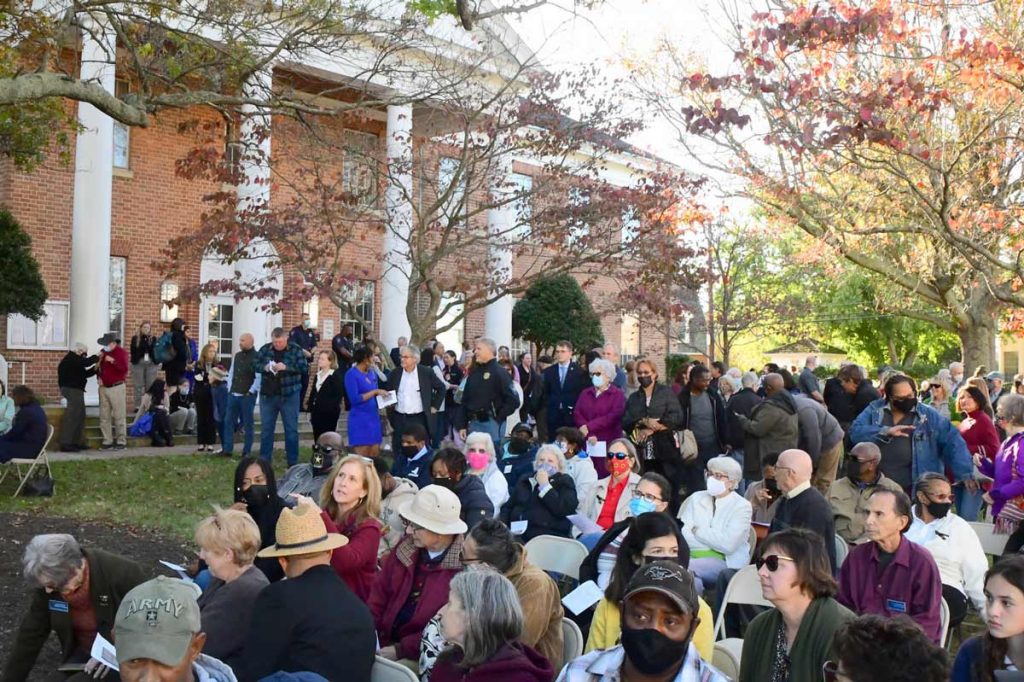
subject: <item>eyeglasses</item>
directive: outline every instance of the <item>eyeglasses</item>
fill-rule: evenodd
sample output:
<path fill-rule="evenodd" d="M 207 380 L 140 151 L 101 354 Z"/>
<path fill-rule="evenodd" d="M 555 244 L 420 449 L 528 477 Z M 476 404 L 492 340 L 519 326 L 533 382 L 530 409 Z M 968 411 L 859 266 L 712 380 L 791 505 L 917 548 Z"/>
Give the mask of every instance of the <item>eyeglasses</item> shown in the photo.
<path fill-rule="evenodd" d="M 477 564 L 484 563 L 482 559 L 462 556 L 460 559 L 461 563 L 464 567 Z"/>
<path fill-rule="evenodd" d="M 839 682 L 852 679 L 845 672 L 840 672 L 838 663 L 830 660 L 824 663 L 822 667 L 823 678 L 825 682 Z"/>
<path fill-rule="evenodd" d="M 755 560 L 755 564 L 758 571 L 765 565 L 771 573 L 779 569 L 779 562 L 783 560 L 790 561 L 796 561 L 793 559 L 786 556 L 773 554 L 764 557 L 760 557 Z"/>
<path fill-rule="evenodd" d="M 402 518 L 402 524 L 405 529 L 410 529 L 414 532 L 425 529 L 423 527 L 405 518 Z"/>
<path fill-rule="evenodd" d="M 705 473 L 705 478 L 714 478 L 724 482 L 729 482 L 730 480 L 729 475 L 719 472 L 713 472 L 709 471 Z"/>
<path fill-rule="evenodd" d="M 652 503 L 655 503 L 663 501 L 662 498 L 649 494 L 643 493 L 638 491 L 634 491 L 632 495 L 634 499 L 642 499 Z"/>
<path fill-rule="evenodd" d="M 622 451 L 617 451 L 613 452 L 607 452 L 607 459 L 625 460 L 629 458 L 629 453 Z"/>

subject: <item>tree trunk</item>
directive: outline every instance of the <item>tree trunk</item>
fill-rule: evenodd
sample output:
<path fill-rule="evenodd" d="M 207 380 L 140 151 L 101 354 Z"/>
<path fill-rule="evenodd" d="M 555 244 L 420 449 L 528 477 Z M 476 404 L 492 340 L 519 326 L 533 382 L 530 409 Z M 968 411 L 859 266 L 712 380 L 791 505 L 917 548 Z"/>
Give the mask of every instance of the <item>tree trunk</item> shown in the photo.
<path fill-rule="evenodd" d="M 966 324 L 961 324 L 957 332 L 961 342 L 963 362 L 967 376 L 972 375 L 978 366 L 984 366 L 987 371 L 995 370 L 998 365 L 998 361 L 995 355 L 995 343 L 998 330 L 998 317 L 1002 306 L 982 285 L 971 294 L 967 314 L 968 320 Z"/>

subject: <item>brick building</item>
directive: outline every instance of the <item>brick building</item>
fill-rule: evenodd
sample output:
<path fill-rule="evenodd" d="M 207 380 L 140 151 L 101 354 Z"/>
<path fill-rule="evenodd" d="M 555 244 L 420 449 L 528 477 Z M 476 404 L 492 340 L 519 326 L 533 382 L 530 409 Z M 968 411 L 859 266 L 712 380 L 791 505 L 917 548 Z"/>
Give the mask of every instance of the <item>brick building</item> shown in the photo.
<path fill-rule="evenodd" d="M 78 105 L 78 118 L 85 132 L 72 138 L 75 162 L 64 166 L 53 157 L 29 175 L 18 171 L 7 161 L 0 162 L 0 203 L 10 209 L 31 237 L 49 293 L 46 318 L 36 323 L 14 315 L 0 326 L 0 354 L 7 359 L 11 383 L 27 382 L 49 401 L 59 400 L 55 366 L 74 342 L 84 342 L 94 351 L 96 338 L 109 330 L 120 334 L 126 346 L 142 321 L 150 321 L 158 334 L 176 315 L 184 318 L 195 332 L 200 346 L 214 341 L 223 357 L 230 357 L 242 332 L 253 332 L 258 348 L 276 326 L 292 327 L 308 311 L 321 333 L 325 349 L 345 319 L 340 310 L 326 300 L 313 300 L 271 313 L 262 302 L 223 296 L 186 297 L 173 306 L 166 304 L 199 283 L 223 278 L 260 276 L 260 262 L 229 265 L 211 255 L 167 280 L 153 266 L 173 237 L 195 232 L 204 209 L 203 196 L 217 188 L 209 183 L 179 177 L 174 168 L 195 144 L 186 123 L 216 120 L 205 110 L 167 110 L 152 116 L 148 128 L 128 129 L 86 104 Z M 363 265 L 361 314 L 373 336 L 389 347 L 409 329 L 404 317 L 408 283 L 385 266 L 397 251 L 387 232 L 379 230 L 348 258 Z M 402 158 L 415 146 L 431 144 L 429 136 L 416 126 L 424 110 L 407 104 L 360 112 L 360 116 L 333 122 L 339 134 L 359 139 L 385 159 Z M 672 323 L 611 312 L 603 317 L 604 338 L 619 345 L 625 357 L 647 354 L 662 361 Z M 506 296 L 485 309 L 473 311 L 440 338 L 451 349 L 478 335 L 488 335 L 520 352 L 524 345 L 511 337 L 512 297 Z M 256 125 L 270 128 L 270 136 L 257 142 L 268 158 L 286 158 L 302 141 L 303 131 L 286 118 L 256 113 L 240 122 L 242 137 Z M 249 163 L 239 190 L 239 202 L 282 201 L 288 190 L 272 190 L 266 165 Z M 112 93 L 116 87 L 118 66 L 85 57 L 97 52 L 93 37 L 83 36 L 81 70 L 90 70 Z M 619 284 L 608 276 L 588 277 L 587 291 L 599 308 L 616 294 Z M 626 184 L 635 155 L 627 150 L 608 162 L 607 181 Z M 411 173 L 405 180 L 413 189 L 436 186 L 444 170 L 441 154 L 434 176 L 428 180 Z M 529 162 L 516 159 L 507 169 L 522 182 L 539 172 Z M 413 210 L 386 187 L 385 209 L 398 215 Z M 283 65 L 261 76 L 274 81 L 294 78 L 293 66 Z M 303 283 L 294 272 L 284 271 L 277 282 L 284 292 Z M 486 222 L 506 220 L 497 210 L 486 215 Z M 341 158 L 336 172 L 347 172 Z"/>

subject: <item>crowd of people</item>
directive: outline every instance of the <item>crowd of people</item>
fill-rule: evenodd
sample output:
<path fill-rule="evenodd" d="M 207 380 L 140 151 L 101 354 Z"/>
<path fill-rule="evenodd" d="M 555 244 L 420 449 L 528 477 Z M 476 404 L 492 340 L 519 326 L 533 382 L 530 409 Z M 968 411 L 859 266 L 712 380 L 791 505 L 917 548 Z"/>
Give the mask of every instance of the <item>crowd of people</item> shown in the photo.
<path fill-rule="evenodd" d="M 22 563 L 33 594 L 4 670 L 2 682 L 26 679 L 50 631 L 57 632 L 62 654 L 59 675 L 72 679 L 118 675 L 89 653 L 98 634 L 113 641 L 124 680 L 368 680 L 375 659 L 395 660 L 428 681 L 726 680 L 712 664 L 717 619 L 727 635 L 743 637 L 739 680 L 995 680 L 995 672 L 1024 669 L 1024 465 L 1017 457 L 1024 432 L 1024 387 L 1005 392 L 992 373 L 965 379 L 956 364 L 921 388 L 907 375 L 888 371 L 873 385 L 862 368 L 849 364 L 821 383 L 812 357 L 800 373 L 769 365 L 759 373 L 693 363 L 664 384 L 655 363 L 643 358 L 621 368 L 613 346 L 575 356 L 571 343 L 557 343 L 555 358 L 512 358 L 488 338 L 478 338 L 462 359 L 438 344 L 423 351 L 402 343 L 391 372 L 381 372 L 373 347 L 354 344 L 349 326 L 322 352 L 307 324 L 256 350 L 249 335 L 226 372 L 207 351 L 150 382 L 137 411 L 165 410 L 190 379 L 203 446 L 218 430 L 201 412 L 217 408 L 216 386 L 224 383 L 226 415 L 238 417 L 247 436 L 233 479 L 232 503 L 198 523 L 188 582 L 157 576 L 128 558 L 81 546 L 69 535 L 39 535 L 27 545 Z M 579 614 L 563 610 L 564 578 L 532 565 L 525 543 L 542 536 L 577 538 L 589 552 L 579 569 L 580 582 L 594 581 L 603 597 Z M 277 480 L 264 430 L 259 456 L 252 456 L 251 406 L 257 394 L 264 426 L 283 419 L 288 470 Z M 945 633 L 974 609 L 986 621 L 986 633 L 964 643 L 951 664 L 943 647 Z M 984 506 L 1007 541 L 1006 554 L 991 567 L 973 527 Z M 723 606 L 730 582 L 755 576 L 770 607 Z M 298 462 L 297 409 L 305 392 L 316 437 L 309 462 Z M 120 368 L 119 343 L 107 337 L 97 359 L 73 352 L 81 372 Z M 29 389 L 15 387 L 13 433 L 38 419 Z M 562 620 L 574 619 L 586 638 L 582 657 L 565 661 Z M 335 430 L 343 409 L 349 409 L 347 440 Z M 165 348 L 187 340 L 151 344 L 153 365 Z M 170 439 L 175 426 L 152 420 Z M 391 458 L 381 451 L 391 429 Z"/>

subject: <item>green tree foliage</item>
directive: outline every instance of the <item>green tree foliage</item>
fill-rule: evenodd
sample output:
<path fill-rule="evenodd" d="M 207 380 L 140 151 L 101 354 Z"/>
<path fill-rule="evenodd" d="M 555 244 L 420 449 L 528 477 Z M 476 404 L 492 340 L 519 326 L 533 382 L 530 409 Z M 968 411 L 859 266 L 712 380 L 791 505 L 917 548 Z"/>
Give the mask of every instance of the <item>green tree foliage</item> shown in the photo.
<path fill-rule="evenodd" d="M 0 315 L 20 314 L 35 320 L 39 319 L 44 313 L 44 304 L 48 295 L 38 264 L 31 252 L 31 239 L 7 210 L 0 208 Z"/>
<path fill-rule="evenodd" d="M 552 348 L 558 340 L 571 340 L 575 349 L 588 349 L 601 345 L 604 341 L 599 318 L 578 282 L 571 275 L 561 275 L 536 281 L 526 292 L 523 298 L 517 302 L 513 310 L 512 331 L 514 336 L 524 338 L 541 350 Z"/>

